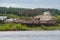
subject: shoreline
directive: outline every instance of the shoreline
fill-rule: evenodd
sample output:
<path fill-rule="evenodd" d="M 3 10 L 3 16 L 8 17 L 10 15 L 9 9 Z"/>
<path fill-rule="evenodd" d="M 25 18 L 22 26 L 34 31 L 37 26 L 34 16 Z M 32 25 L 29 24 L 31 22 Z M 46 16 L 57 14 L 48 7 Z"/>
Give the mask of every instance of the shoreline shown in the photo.
<path fill-rule="evenodd" d="M 60 30 L 41 30 L 35 31 L 37 30 L 34 30 L 30 31 L 0 31 L 1 32 L 42 32 L 40 31 L 44 32 L 44 31 L 48 32 L 53 31 L 51 32 L 56 31 L 60 31 Z"/>

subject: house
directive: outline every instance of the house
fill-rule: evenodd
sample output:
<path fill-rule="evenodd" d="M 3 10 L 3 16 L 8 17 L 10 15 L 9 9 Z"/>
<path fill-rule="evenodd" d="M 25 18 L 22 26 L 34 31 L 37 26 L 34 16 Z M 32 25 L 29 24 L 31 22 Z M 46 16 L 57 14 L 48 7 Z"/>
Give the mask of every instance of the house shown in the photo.
<path fill-rule="evenodd" d="M 7 20 L 6 18 L 5 23 L 13 22 L 15 20 L 12 18 L 8 19 Z"/>
<path fill-rule="evenodd" d="M 6 20 L 7 18 L 7 16 L 0 16 L 0 20 Z"/>

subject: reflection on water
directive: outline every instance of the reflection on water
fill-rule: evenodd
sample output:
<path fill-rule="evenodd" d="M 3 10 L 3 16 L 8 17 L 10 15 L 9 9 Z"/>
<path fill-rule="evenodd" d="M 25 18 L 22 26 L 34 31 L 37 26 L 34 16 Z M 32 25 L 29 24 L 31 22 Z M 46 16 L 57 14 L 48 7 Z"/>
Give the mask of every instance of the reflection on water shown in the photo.
<path fill-rule="evenodd" d="M 0 40 L 60 40 L 60 31 L 17 31 L 15 32 L 0 32 Z"/>

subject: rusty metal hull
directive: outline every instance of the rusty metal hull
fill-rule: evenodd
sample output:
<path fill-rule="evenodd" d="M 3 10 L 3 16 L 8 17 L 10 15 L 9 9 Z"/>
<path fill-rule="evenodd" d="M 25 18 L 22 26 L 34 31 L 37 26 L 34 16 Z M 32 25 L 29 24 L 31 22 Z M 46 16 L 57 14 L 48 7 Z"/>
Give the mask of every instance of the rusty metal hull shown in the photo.
<path fill-rule="evenodd" d="M 56 23 L 38 23 L 26 22 L 21 22 L 21 24 L 30 25 L 56 25 Z"/>

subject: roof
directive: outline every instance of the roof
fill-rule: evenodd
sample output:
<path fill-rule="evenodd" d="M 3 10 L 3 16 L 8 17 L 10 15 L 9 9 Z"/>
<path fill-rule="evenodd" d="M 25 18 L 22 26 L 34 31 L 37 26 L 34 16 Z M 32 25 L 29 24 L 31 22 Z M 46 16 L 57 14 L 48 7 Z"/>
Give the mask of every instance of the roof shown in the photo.
<path fill-rule="evenodd" d="M 7 18 L 7 16 L 0 16 L 0 18 Z"/>
<path fill-rule="evenodd" d="M 0 20 L 3 20 L 7 18 L 7 16 L 0 16 Z"/>

